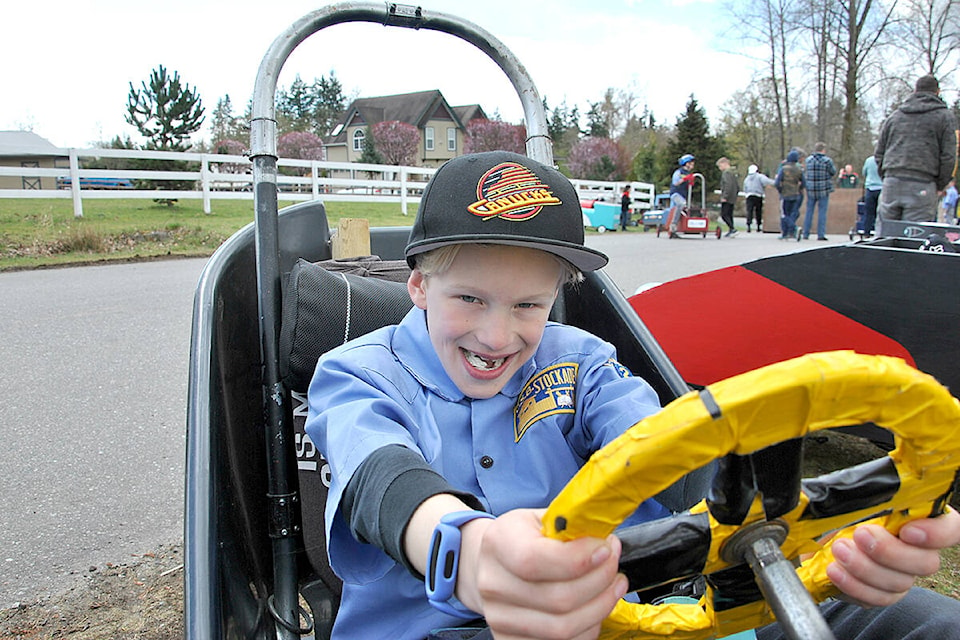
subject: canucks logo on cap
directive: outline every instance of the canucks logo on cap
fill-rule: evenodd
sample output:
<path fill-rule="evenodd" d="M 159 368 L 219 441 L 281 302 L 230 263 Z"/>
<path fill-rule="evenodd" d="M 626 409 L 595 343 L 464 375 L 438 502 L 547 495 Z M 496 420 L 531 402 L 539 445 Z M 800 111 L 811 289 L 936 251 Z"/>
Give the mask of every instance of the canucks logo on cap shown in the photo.
<path fill-rule="evenodd" d="M 499 218 L 516 221 L 527 220 L 537 215 L 543 207 L 563 204 L 536 175 L 525 166 L 514 162 L 505 162 L 493 167 L 480 178 L 477 188 L 478 200 L 467 207 L 469 212 L 484 219 Z"/>

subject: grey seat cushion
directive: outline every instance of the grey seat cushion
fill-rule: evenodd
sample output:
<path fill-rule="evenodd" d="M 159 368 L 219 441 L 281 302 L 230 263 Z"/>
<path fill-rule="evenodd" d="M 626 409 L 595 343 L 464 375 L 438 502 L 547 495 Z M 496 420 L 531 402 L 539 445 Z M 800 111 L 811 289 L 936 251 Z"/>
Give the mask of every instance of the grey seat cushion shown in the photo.
<path fill-rule="evenodd" d="M 384 326 L 398 323 L 412 306 L 405 282 L 410 270 L 404 261 L 383 261 L 370 257 L 346 261 L 327 261 L 317 264 L 300 259 L 290 274 L 284 297 L 280 341 L 280 363 L 282 380 L 290 390 L 305 390 L 311 379 L 318 359 L 325 352 L 349 340 Z"/>

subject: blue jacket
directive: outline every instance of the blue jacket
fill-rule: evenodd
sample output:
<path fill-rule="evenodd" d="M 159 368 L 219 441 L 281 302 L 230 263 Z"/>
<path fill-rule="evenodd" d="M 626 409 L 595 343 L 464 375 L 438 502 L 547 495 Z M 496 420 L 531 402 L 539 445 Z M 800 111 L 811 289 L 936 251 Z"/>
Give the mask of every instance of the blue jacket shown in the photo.
<path fill-rule="evenodd" d="M 306 431 L 329 463 L 332 475 L 326 510 L 329 563 L 345 583 L 333 637 L 354 640 L 390 638 L 421 640 L 433 629 L 462 623 L 432 608 L 426 600 L 423 583 L 375 546 L 355 540 L 339 507 L 345 486 L 364 459 L 377 448 L 398 443 L 422 454 L 428 464 L 457 489 L 474 494 L 493 515 L 514 509 L 545 507 L 590 456 L 642 418 L 659 410 L 658 398 L 650 386 L 616 362 L 614 347 L 591 334 L 562 324 L 548 323 L 537 351 L 496 397 L 478 400 L 465 397 L 446 374 L 429 340 L 424 311 L 414 307 L 399 325 L 382 329 L 341 346 L 322 357 L 308 392 L 309 408 Z M 669 512 L 649 499 L 631 521 L 663 517 Z M 478 463 L 485 456 L 493 459 L 493 465 Z"/>
<path fill-rule="evenodd" d="M 879 173 L 875 157 L 871 155 L 866 158 L 863 165 L 862 172 L 864 180 L 863 185 L 866 190 L 874 191 L 882 189 L 882 179 Z"/>
<path fill-rule="evenodd" d="M 690 172 L 681 168 L 677 168 L 672 175 L 671 184 L 669 194 L 679 194 L 685 201 L 688 197 L 690 189 L 687 183 L 682 182 L 683 178 L 690 174 Z"/>

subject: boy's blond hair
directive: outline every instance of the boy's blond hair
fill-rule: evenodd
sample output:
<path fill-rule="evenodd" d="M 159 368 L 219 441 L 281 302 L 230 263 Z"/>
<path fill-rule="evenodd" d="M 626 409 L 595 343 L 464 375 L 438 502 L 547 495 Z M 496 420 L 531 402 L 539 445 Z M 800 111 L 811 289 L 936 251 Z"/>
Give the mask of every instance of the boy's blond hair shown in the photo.
<path fill-rule="evenodd" d="M 415 268 L 427 277 L 434 275 L 441 275 L 449 269 L 464 244 L 460 243 L 442 246 L 428 251 L 415 256 Z M 583 279 L 582 272 L 567 261 L 558 256 L 545 252 L 561 266 L 561 276 L 559 285 L 580 283 Z M 479 246 L 495 246 L 495 243 L 473 243 Z"/>

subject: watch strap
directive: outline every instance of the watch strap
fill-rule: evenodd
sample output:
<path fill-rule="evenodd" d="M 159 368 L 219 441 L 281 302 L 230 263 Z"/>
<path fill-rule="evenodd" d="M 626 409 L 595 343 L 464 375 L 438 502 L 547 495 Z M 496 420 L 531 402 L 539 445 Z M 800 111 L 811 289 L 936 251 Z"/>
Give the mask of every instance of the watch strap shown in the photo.
<path fill-rule="evenodd" d="M 482 616 L 467 608 L 454 596 L 457 581 L 461 542 L 460 526 L 479 518 L 495 519 L 493 515 L 482 511 L 464 510 L 444 515 L 434 530 L 429 551 L 425 579 L 426 592 L 428 600 L 433 607 L 445 613 L 464 619 L 474 619 Z"/>

